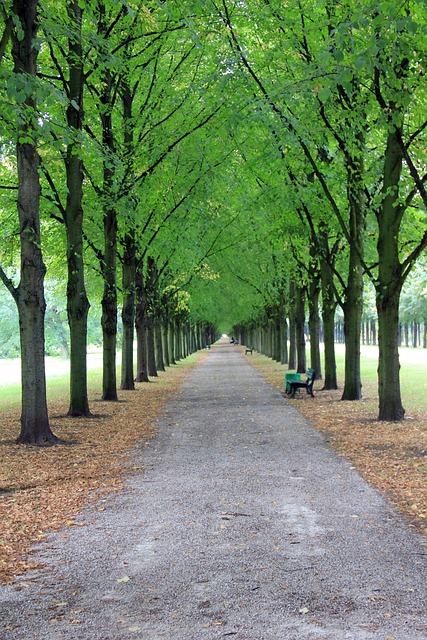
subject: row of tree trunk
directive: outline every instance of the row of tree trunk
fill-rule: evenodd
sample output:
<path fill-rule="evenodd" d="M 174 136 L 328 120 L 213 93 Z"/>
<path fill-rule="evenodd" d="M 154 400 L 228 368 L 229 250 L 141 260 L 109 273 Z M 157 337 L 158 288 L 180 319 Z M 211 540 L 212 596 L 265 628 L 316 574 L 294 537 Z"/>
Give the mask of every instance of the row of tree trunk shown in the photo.
<path fill-rule="evenodd" d="M 308 323 L 305 310 L 308 286 L 298 286 L 295 282 L 291 282 L 287 305 L 283 302 L 276 307 L 266 309 L 263 317 L 260 321 L 233 327 L 233 333 L 238 336 L 239 343 L 254 347 L 257 351 L 283 364 L 287 364 L 289 369 L 303 374 L 307 369 L 306 354 L 306 338 L 310 338 L 310 366 L 316 370 L 316 379 L 323 379 L 320 358 L 320 342 L 323 338 L 325 359 L 324 389 L 337 389 L 335 350 L 334 346 L 335 342 L 346 342 L 346 335 L 354 333 L 345 331 L 345 324 L 342 320 L 334 321 L 323 304 L 321 323 L 318 305 L 318 298 L 311 287 L 311 294 L 308 298 L 309 317 Z M 412 323 L 399 323 L 399 346 L 422 346 L 427 349 L 427 323 Z M 360 337 L 363 344 L 377 345 L 377 326 L 375 320 L 369 320 L 360 323 Z M 360 372 L 360 354 L 352 352 L 346 359 Z M 357 397 L 347 398 L 342 399 L 358 399 Z"/>

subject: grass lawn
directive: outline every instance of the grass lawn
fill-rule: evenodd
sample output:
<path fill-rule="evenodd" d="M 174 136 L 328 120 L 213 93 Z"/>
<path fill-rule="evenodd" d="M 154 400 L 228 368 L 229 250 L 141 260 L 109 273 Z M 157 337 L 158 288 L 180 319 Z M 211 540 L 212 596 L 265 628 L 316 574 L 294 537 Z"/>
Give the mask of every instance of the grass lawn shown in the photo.
<path fill-rule="evenodd" d="M 414 413 L 427 413 L 427 349 L 400 348 L 401 377 L 400 375 L 402 403 L 406 410 L 407 417 Z M 377 357 L 377 347 L 363 346 L 362 351 L 361 363 L 362 393 L 366 401 L 372 401 L 373 411 L 377 412 L 378 406 L 377 371 L 378 362 Z M 336 345 L 337 361 L 337 374 L 342 388 L 344 377 L 344 345 Z"/>

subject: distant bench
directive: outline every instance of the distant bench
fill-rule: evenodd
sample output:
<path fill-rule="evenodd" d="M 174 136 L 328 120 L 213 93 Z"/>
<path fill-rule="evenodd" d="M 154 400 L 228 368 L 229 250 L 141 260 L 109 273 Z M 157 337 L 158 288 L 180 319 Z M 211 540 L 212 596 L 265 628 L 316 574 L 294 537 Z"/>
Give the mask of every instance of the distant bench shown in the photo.
<path fill-rule="evenodd" d="M 301 388 L 306 388 L 306 393 L 314 397 L 313 390 L 313 386 L 315 378 L 315 370 L 311 368 L 306 371 L 306 380 L 296 379 L 293 377 L 299 374 L 286 374 L 285 378 L 286 392 L 290 398 L 294 398 L 296 391 Z"/>
<path fill-rule="evenodd" d="M 249 354 L 247 353 L 253 354 L 253 352 L 255 348 L 254 346 L 250 347 L 246 347 L 245 352 L 245 354 Z"/>

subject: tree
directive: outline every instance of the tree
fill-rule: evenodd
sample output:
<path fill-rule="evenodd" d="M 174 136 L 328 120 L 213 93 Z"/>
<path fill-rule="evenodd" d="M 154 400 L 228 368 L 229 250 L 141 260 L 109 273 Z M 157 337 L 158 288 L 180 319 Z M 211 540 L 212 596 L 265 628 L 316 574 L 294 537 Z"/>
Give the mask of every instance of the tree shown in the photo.
<path fill-rule="evenodd" d="M 22 375 L 22 396 L 21 429 L 17 442 L 25 444 L 40 445 L 51 444 L 59 441 L 50 428 L 47 409 L 44 351 L 45 340 L 44 331 L 45 308 L 44 285 L 45 268 L 42 255 L 40 229 L 40 204 L 39 157 L 37 149 L 36 82 L 38 48 L 35 44 L 38 22 L 36 0 L 16 0 L 14 7 L 14 27 L 11 31 L 12 51 L 14 66 L 14 95 L 17 106 L 16 147 L 18 191 L 17 205 L 19 222 L 21 254 L 20 281 L 16 287 L 1 268 L 0 276 L 16 302 L 19 316 Z"/>
<path fill-rule="evenodd" d="M 63 176 L 54 175 L 49 161 L 53 158 L 50 149 L 46 152 L 42 166 L 43 172 L 52 194 L 51 198 L 58 211 L 51 216 L 65 227 L 66 238 L 67 278 L 67 313 L 70 332 L 70 400 L 68 414 L 75 416 L 90 416 L 87 385 L 87 320 L 90 306 L 85 286 L 83 230 L 83 157 L 84 94 L 84 58 L 82 41 L 83 11 L 77 0 L 72 0 L 67 6 L 67 16 L 59 21 L 61 28 L 56 24 L 52 27 L 50 15 L 46 7 L 43 16 L 43 27 L 49 45 L 51 70 L 46 62 L 39 75 L 54 83 L 54 91 L 62 110 L 64 106 L 66 111 L 56 114 L 50 130 L 54 143 L 53 148 L 59 153 L 65 172 L 66 192 L 62 188 Z"/>

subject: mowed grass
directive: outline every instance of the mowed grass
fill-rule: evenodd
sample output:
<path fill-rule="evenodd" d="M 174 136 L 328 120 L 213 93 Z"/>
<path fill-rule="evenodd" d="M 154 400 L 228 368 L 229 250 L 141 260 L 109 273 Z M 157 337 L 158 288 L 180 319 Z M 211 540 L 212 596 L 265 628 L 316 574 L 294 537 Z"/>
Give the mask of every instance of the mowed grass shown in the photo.
<path fill-rule="evenodd" d="M 401 377 L 400 375 L 402 401 L 407 414 L 410 416 L 411 412 L 419 413 L 427 413 L 427 349 L 402 348 L 400 352 L 401 366 Z M 377 371 L 378 363 L 376 346 L 363 346 L 361 360 L 362 394 L 365 402 L 372 404 L 372 410 L 376 412 L 378 404 L 378 386 Z M 7 383 L 7 379 L 1 376 L 2 364 L 0 360 L 0 411 L 16 409 L 21 405 L 21 387 L 19 382 Z M 69 373 L 60 374 L 52 373 L 47 375 L 47 391 L 48 403 L 53 400 L 66 399 L 69 395 Z M 88 371 L 88 388 L 90 396 L 100 395 L 102 387 L 102 364 L 98 354 L 94 354 L 91 366 Z M 337 343 L 336 350 L 337 372 L 339 387 L 343 389 L 345 358 L 343 345 Z M 275 371 L 279 378 L 283 372 L 283 378 L 288 369 L 287 365 L 281 365 L 271 360 L 265 360 L 265 367 Z M 117 375 L 118 384 L 120 384 L 120 366 L 118 366 Z M 315 382 L 315 388 L 320 389 L 321 381 Z M 62 360 L 58 359 L 58 364 L 64 365 Z M 89 363 L 93 357 L 89 353 Z M 16 367 L 19 368 L 19 361 L 16 361 Z M 307 363 L 309 363 L 309 354 L 307 354 Z M 51 364 L 50 370 L 54 369 Z M 322 367 L 324 367 L 323 356 Z"/>
<path fill-rule="evenodd" d="M 68 403 L 69 397 L 70 380 L 68 371 L 61 373 L 61 371 L 68 369 L 68 363 L 60 358 L 57 359 L 57 367 L 55 367 L 55 359 L 49 358 L 48 372 L 46 376 L 47 402 L 59 402 Z M 19 360 L 14 361 L 16 366 L 13 376 L 14 382 L 8 383 L 7 376 L 10 371 L 10 360 L 5 373 L 2 372 L 2 363 L 0 359 L 0 412 L 18 410 L 21 405 L 21 384 L 15 380 L 19 378 L 19 371 L 20 365 Z M 102 393 L 102 360 L 99 353 L 88 354 L 88 371 L 87 375 L 88 395 L 90 400 L 100 400 Z M 191 366 L 198 358 L 200 351 L 185 357 L 185 367 Z M 117 385 L 120 386 L 121 376 L 121 365 L 117 364 Z M 155 381 L 158 386 L 163 386 L 163 379 L 160 375 L 158 378 L 151 378 L 151 382 Z M 179 363 L 172 368 L 180 368 L 181 364 Z M 120 353 L 116 360 L 120 363 Z"/>
<path fill-rule="evenodd" d="M 411 412 L 422 413 L 427 413 L 427 349 L 417 348 L 400 348 L 400 361 L 401 365 L 400 378 L 402 402 L 408 416 Z M 365 402 L 372 406 L 372 410 L 376 411 L 378 407 L 378 357 L 377 348 L 373 346 L 362 346 L 361 363 L 362 395 Z M 336 344 L 336 353 L 337 375 L 339 387 L 342 391 L 344 384 L 345 356 L 343 344 Z M 288 369 L 287 365 L 279 365 L 284 374 Z M 319 390 L 323 382 L 317 381 L 314 388 Z M 324 372 L 323 352 L 321 356 L 322 370 Z M 277 368 L 277 363 L 272 362 L 272 368 Z M 309 366 L 309 353 L 307 353 L 307 366 Z"/>
<path fill-rule="evenodd" d="M 11 384 L 0 384 L 0 412 L 18 409 L 21 404 L 21 383 L 13 383 Z M 48 403 L 53 400 L 66 399 L 69 395 L 69 389 L 70 383 L 68 374 L 62 374 L 48 377 L 46 382 Z M 88 392 L 91 396 L 97 393 L 101 394 L 102 384 L 102 368 L 98 370 L 88 372 Z M 120 384 L 120 378 L 118 380 Z"/>
<path fill-rule="evenodd" d="M 400 373 L 400 381 L 402 402 L 408 417 L 412 412 L 419 413 L 427 413 L 427 350 L 419 348 L 401 348 L 400 353 L 401 368 Z M 377 410 L 378 404 L 378 375 L 377 371 L 378 365 L 377 349 L 373 347 L 362 347 L 361 365 L 362 395 L 365 400 L 372 403 L 373 409 Z M 344 372 L 345 356 L 341 345 L 337 345 L 337 371 L 340 388 L 344 386 Z"/>

